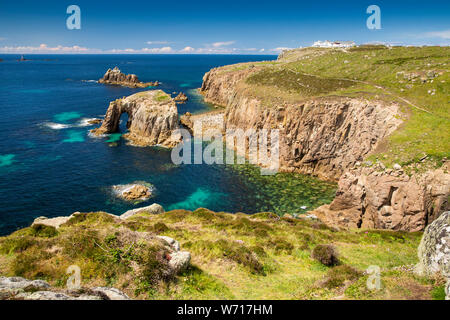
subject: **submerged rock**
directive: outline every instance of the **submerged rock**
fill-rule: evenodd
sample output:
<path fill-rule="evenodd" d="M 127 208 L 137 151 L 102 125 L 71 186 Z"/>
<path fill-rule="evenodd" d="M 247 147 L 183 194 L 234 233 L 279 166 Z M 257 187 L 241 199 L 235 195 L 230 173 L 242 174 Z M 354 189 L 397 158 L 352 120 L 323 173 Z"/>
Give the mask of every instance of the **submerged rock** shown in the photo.
<path fill-rule="evenodd" d="M 134 145 L 139 146 L 147 146 L 160 145 L 166 147 L 175 147 L 181 140 L 181 135 L 174 134 L 179 127 L 178 120 L 178 113 L 176 105 L 173 99 L 167 94 L 160 90 L 152 90 L 137 93 L 127 97 L 110 102 L 106 115 L 100 127 L 90 131 L 96 136 L 118 132 L 120 117 L 123 113 L 128 113 L 128 120 L 127 124 L 128 132 L 123 137 L 128 140 Z"/>
<path fill-rule="evenodd" d="M 180 92 L 174 99 L 175 101 L 184 103 L 185 102 L 189 99 L 188 98 L 183 92 Z"/>
<path fill-rule="evenodd" d="M 126 75 L 120 71 L 120 70 L 117 66 L 112 69 L 108 69 L 104 76 L 97 82 L 101 83 L 108 84 L 125 86 L 135 88 L 142 88 L 152 86 L 159 86 L 159 81 L 154 82 L 144 83 L 139 81 L 138 77 L 134 74 L 130 74 Z"/>

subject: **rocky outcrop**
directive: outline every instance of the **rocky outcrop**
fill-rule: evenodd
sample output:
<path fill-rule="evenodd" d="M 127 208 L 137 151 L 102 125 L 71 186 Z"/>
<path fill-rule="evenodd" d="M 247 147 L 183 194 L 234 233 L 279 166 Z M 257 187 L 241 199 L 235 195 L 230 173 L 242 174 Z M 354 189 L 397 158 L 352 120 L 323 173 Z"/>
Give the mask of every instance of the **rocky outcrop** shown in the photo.
<path fill-rule="evenodd" d="M 182 92 L 180 92 L 174 99 L 175 101 L 183 103 L 187 101 L 188 99 L 188 97 Z"/>
<path fill-rule="evenodd" d="M 124 190 L 122 193 L 123 198 L 126 200 L 130 201 L 148 199 L 151 195 L 151 191 L 148 187 L 141 185 L 134 185 L 128 189 Z"/>
<path fill-rule="evenodd" d="M 280 137 L 280 170 L 290 172 L 296 172 L 315 175 L 328 180 L 337 180 L 347 170 L 360 161 L 378 146 L 380 142 L 397 128 L 402 122 L 398 116 L 399 110 L 397 104 L 388 105 L 381 102 L 337 97 L 317 99 L 291 104 L 281 101 L 270 106 L 264 106 L 262 101 L 247 94 L 240 81 L 249 75 L 252 69 L 235 72 L 222 72 L 219 67 L 205 74 L 201 92 L 205 97 L 206 101 L 226 106 L 225 117 L 225 130 L 233 133 L 238 130 L 257 129 L 279 129 Z"/>
<path fill-rule="evenodd" d="M 131 300 L 126 294 L 115 288 L 108 287 L 86 288 L 75 290 L 64 290 L 51 287 L 46 281 L 40 280 L 30 280 L 20 277 L 0 277 L 0 300 Z"/>
<path fill-rule="evenodd" d="M 129 210 L 124 213 L 119 217 L 122 219 L 126 219 L 140 213 L 160 214 L 165 212 L 164 208 L 160 205 L 156 203 L 152 204 L 152 205 L 135 209 Z"/>
<path fill-rule="evenodd" d="M 102 78 L 98 80 L 99 83 L 115 85 L 119 85 L 134 88 L 143 88 L 151 86 L 158 86 L 159 84 L 157 81 L 155 82 L 144 83 L 139 81 L 138 77 L 134 74 L 129 74 L 127 75 L 121 72 L 117 66 L 112 69 L 108 69 Z"/>
<path fill-rule="evenodd" d="M 127 124 L 128 132 L 123 137 L 131 141 L 132 145 L 145 146 L 159 145 L 167 147 L 173 147 L 180 141 L 181 137 L 175 137 L 171 134 L 179 128 L 178 121 L 178 114 L 176 105 L 172 98 L 161 90 L 150 90 L 112 101 L 109 106 L 102 124 L 99 128 L 90 131 L 96 135 L 102 135 L 117 132 L 119 128 L 119 124 L 120 116 L 124 113 L 128 113 L 128 120 Z"/>
<path fill-rule="evenodd" d="M 420 175 L 407 176 L 402 170 L 388 169 L 380 172 L 370 167 L 363 167 L 350 170 L 343 175 L 339 181 L 336 197 L 331 204 L 320 207 L 312 212 L 325 222 L 331 225 L 346 228 L 356 228 L 387 229 L 413 231 L 423 230 L 427 225 L 433 221 L 443 212 L 449 209 L 448 196 L 450 192 L 450 185 L 449 162 L 440 169 L 428 171 Z"/>

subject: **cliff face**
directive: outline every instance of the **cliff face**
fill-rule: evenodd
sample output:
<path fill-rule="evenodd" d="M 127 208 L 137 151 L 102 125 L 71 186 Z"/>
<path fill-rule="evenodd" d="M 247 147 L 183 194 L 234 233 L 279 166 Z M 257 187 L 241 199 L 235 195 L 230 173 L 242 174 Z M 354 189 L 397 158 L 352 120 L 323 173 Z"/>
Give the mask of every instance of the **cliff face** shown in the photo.
<path fill-rule="evenodd" d="M 220 67 L 205 74 L 201 91 L 204 95 L 206 101 L 225 106 L 224 118 L 226 130 L 244 129 L 280 129 L 280 170 L 310 174 L 325 179 L 339 181 L 339 188 L 335 199 L 331 204 L 318 208 L 314 213 L 329 224 L 346 228 L 375 228 L 414 231 L 421 230 L 444 211 L 449 209 L 448 198 L 450 191 L 450 176 L 447 168 L 432 170 L 410 177 L 397 170 L 378 171 L 372 168 L 361 168 L 360 164 L 369 153 L 375 150 L 382 140 L 395 131 L 402 122 L 398 116 L 398 106 L 360 99 L 329 97 L 291 104 L 281 101 L 264 108 L 262 101 L 248 93 L 242 80 L 252 73 L 251 69 L 233 72 L 224 72 Z"/>
<path fill-rule="evenodd" d="M 146 83 L 140 82 L 138 78 L 135 74 L 129 74 L 127 75 L 121 72 L 119 68 L 115 67 L 114 69 L 108 69 L 104 76 L 97 82 L 101 83 L 108 84 L 125 86 L 135 88 L 144 88 L 150 86 L 157 86 L 159 82 L 154 82 Z"/>
<path fill-rule="evenodd" d="M 449 162 L 438 170 L 432 170 L 409 177 L 400 170 L 389 169 L 383 172 L 377 171 L 372 168 L 357 168 L 346 172 L 339 180 L 339 187 L 334 200 L 330 205 L 325 205 L 312 212 L 329 224 L 341 227 L 348 228 L 391 229 L 397 230 L 416 231 L 424 230 L 425 226 L 436 219 L 443 212 L 449 209 L 448 198 L 450 186 Z"/>
<path fill-rule="evenodd" d="M 206 101 L 226 106 L 225 115 L 225 126 L 227 130 L 243 129 L 280 129 L 280 167 L 281 171 L 297 172 L 315 175 L 327 180 L 337 180 L 347 170 L 363 159 L 370 152 L 375 149 L 379 142 L 397 128 L 402 121 L 397 118 L 398 110 L 397 105 L 385 105 L 381 103 L 336 97 L 312 100 L 295 104 L 287 104 L 282 102 L 269 108 L 262 106 L 262 102 L 258 99 L 247 95 L 244 90 L 239 88 L 239 82 L 248 75 L 249 71 L 222 74 L 219 69 L 214 69 L 205 75 L 201 91 L 205 96 Z"/>
<path fill-rule="evenodd" d="M 180 141 L 172 136 L 172 132 L 178 128 L 178 114 L 175 102 L 166 94 L 160 90 L 150 90 L 112 101 L 109 106 L 104 119 L 100 127 L 91 131 L 97 135 L 112 133 L 118 131 L 120 116 L 124 113 L 128 113 L 128 121 L 127 123 L 128 133 L 123 136 L 134 144 L 140 146 L 160 145 L 168 147 L 173 147 Z"/>

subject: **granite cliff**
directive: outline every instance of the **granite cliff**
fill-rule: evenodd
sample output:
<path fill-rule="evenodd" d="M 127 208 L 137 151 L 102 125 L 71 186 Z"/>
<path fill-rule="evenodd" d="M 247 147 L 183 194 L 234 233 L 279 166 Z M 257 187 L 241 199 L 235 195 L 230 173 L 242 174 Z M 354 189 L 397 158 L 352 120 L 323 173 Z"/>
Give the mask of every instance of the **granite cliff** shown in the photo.
<path fill-rule="evenodd" d="M 118 131 L 119 127 L 120 116 L 124 113 L 128 113 L 128 118 L 127 125 L 128 131 L 123 137 L 130 140 L 133 145 L 142 146 L 146 146 L 159 145 L 167 147 L 174 147 L 180 140 L 172 137 L 172 132 L 178 129 L 178 114 L 176 105 L 172 98 L 161 90 L 151 90 L 137 93 L 127 97 L 110 102 L 108 109 L 100 127 L 92 130 L 92 134 L 99 135 L 113 133 Z"/>

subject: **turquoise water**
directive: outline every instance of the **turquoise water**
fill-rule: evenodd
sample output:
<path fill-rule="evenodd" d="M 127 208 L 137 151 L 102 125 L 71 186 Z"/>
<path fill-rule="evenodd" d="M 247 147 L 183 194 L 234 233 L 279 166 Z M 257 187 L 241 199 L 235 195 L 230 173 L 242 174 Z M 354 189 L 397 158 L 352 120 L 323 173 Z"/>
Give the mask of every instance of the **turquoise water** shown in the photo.
<path fill-rule="evenodd" d="M 253 213 L 263 211 L 302 213 L 309 209 L 330 201 L 336 187 L 302 175 L 279 174 L 272 177 L 262 177 L 258 168 L 247 165 L 226 166 L 222 165 L 173 165 L 169 149 L 155 147 L 143 148 L 130 146 L 121 136 L 127 131 L 125 114 L 121 119 L 120 132 L 102 137 L 91 137 L 88 131 L 96 126 L 86 124 L 86 119 L 103 117 L 110 101 L 148 89 L 140 89 L 103 85 L 96 82 L 108 68 L 119 67 L 124 73 L 135 73 L 143 81 L 161 81 L 159 88 L 170 94 L 182 91 L 190 98 L 187 103 L 178 105 L 179 114 L 187 112 L 195 113 L 211 110 L 212 106 L 205 103 L 196 90 L 201 86 L 204 73 L 215 67 L 244 61 L 276 59 L 274 56 L 202 55 L 67 55 L 45 56 L 29 56 L 30 61 L 21 64 L 14 55 L 0 55 L 0 105 L 2 112 L 0 120 L 0 236 L 29 225 L 38 216 L 52 217 L 69 215 L 76 211 L 88 212 L 101 210 L 115 214 L 120 214 L 130 209 L 157 202 L 167 209 L 193 209 L 204 207 L 217 211 Z M 137 181 L 142 181 L 154 186 L 154 194 L 149 200 L 142 203 L 130 203 L 118 198 L 112 191 L 112 186 L 129 184 Z"/>

